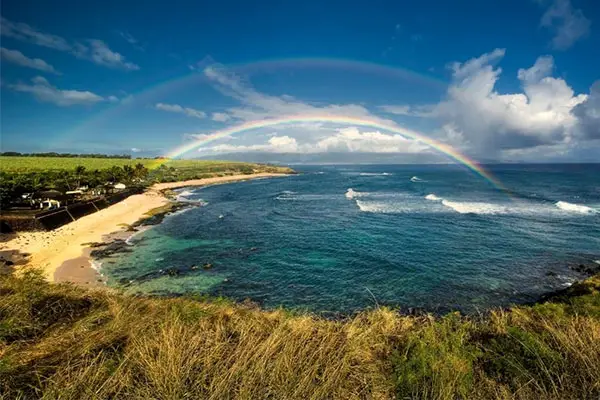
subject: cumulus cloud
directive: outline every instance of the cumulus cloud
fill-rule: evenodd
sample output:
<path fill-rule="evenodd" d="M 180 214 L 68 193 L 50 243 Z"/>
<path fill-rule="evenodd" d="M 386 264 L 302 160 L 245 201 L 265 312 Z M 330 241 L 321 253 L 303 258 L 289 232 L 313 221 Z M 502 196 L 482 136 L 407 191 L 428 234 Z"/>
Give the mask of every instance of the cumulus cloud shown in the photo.
<path fill-rule="evenodd" d="M 13 50 L 2 47 L 0 50 L 0 55 L 2 60 L 16 64 L 22 66 L 50 73 L 59 74 L 59 73 L 54 67 L 43 60 L 38 58 L 30 58 L 26 56 L 18 50 Z"/>
<path fill-rule="evenodd" d="M 206 117 L 206 113 L 192 108 L 182 106 L 177 104 L 173 104 L 157 103 L 154 107 L 159 110 L 170 112 L 183 114 L 188 116 L 202 119 Z"/>
<path fill-rule="evenodd" d="M 59 36 L 43 32 L 23 23 L 15 23 L 1 16 L 0 33 L 4 36 L 10 37 L 41 46 L 69 53 L 79 58 L 88 60 L 100 65 L 106 66 L 112 68 L 117 68 L 129 70 L 138 70 L 139 66 L 133 63 L 126 61 L 123 55 L 110 49 L 107 44 L 100 40 L 96 39 L 90 39 L 83 42 L 71 42 Z"/>
<path fill-rule="evenodd" d="M 591 22 L 584 15 L 580 9 L 574 9 L 570 0 L 554 0 L 550 6 L 543 15 L 541 21 L 541 26 L 551 29 L 555 35 L 551 43 L 553 48 L 560 50 L 565 50 L 569 48 L 578 40 L 589 34 Z"/>
<path fill-rule="evenodd" d="M 492 154 L 496 151 L 505 149 L 524 148 L 570 142 L 575 134 L 578 121 L 571 111 L 578 105 L 586 101 L 588 95 L 575 93 L 564 80 L 550 76 L 554 65 L 553 58 L 549 56 L 540 57 L 531 68 L 518 70 L 518 76 L 523 89 L 523 93 L 501 94 L 494 88 L 502 70 L 494 66 L 504 55 L 504 50 L 497 49 L 491 52 L 463 63 L 455 63 L 451 65 L 453 72 L 453 81 L 448 90 L 448 99 L 435 106 L 434 113 L 441 121 L 448 138 L 462 142 L 482 154 Z"/>
<path fill-rule="evenodd" d="M 52 86 L 45 78 L 38 76 L 32 79 L 32 84 L 25 84 L 21 83 L 8 85 L 8 87 L 15 91 L 29 93 L 33 94 L 37 99 L 41 101 L 55 104 L 59 106 L 86 105 L 93 104 L 107 100 L 103 97 L 89 91 L 62 90 Z"/>
<path fill-rule="evenodd" d="M 594 139 L 600 139 L 600 80 L 594 83 L 591 88 L 590 93 L 586 100 L 579 104 L 574 108 L 573 113 L 578 119 L 578 124 L 579 132 L 583 138 Z"/>
<path fill-rule="evenodd" d="M 315 153 L 338 152 L 385 153 L 417 153 L 428 151 L 427 146 L 395 134 L 387 134 L 376 131 L 361 132 L 357 127 L 336 128 L 334 135 L 328 135 L 316 141 L 307 141 L 301 142 L 296 138 L 286 135 L 268 134 L 269 138 L 264 144 L 238 145 L 222 144 L 206 148 L 200 148 L 199 152 L 218 153 L 259 151 L 281 153 Z"/>

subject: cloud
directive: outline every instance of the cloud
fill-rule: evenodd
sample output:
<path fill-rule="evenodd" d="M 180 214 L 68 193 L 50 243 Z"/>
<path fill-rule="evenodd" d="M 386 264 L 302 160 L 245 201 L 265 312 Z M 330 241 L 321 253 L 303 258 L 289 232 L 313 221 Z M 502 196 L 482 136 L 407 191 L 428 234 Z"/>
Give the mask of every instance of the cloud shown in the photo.
<path fill-rule="evenodd" d="M 132 45 L 136 49 L 141 51 L 145 51 L 145 48 L 139 43 L 141 42 L 129 33 L 124 31 L 116 31 L 116 33 L 120 36 L 127 42 Z"/>
<path fill-rule="evenodd" d="M 93 62 L 99 65 L 115 68 L 130 70 L 139 70 L 139 66 L 133 63 L 126 61 L 124 56 L 111 50 L 103 41 L 96 39 L 91 39 L 81 42 L 71 42 L 59 36 L 42 32 L 24 23 L 14 23 L 1 16 L 0 34 L 44 47 L 70 53 L 80 59 L 85 59 Z"/>
<path fill-rule="evenodd" d="M 103 97 L 89 91 L 65 90 L 61 90 L 52 86 L 45 78 L 38 76 L 32 79 L 32 84 L 25 84 L 21 83 L 8 85 L 8 87 L 15 91 L 29 93 L 33 94 L 37 99 L 41 101 L 55 104 L 59 106 L 86 105 L 93 104 L 107 100 Z"/>
<path fill-rule="evenodd" d="M 418 106 L 404 105 L 385 105 L 377 107 L 387 113 L 398 115 L 420 117 L 434 117 L 434 110 L 432 105 L 422 105 Z"/>
<path fill-rule="evenodd" d="M 225 122 L 229 120 L 230 120 L 230 116 L 228 114 L 219 112 L 213 112 L 211 118 L 212 120 L 218 122 Z"/>
<path fill-rule="evenodd" d="M 502 70 L 493 66 L 504 56 L 504 50 L 498 49 L 463 63 L 452 63 L 453 81 L 448 90 L 448 98 L 434 107 L 433 114 L 441 120 L 447 139 L 456 143 L 461 142 L 480 154 L 491 155 L 503 150 L 518 149 L 571 142 L 576 134 L 577 118 L 571 113 L 576 106 L 586 101 L 587 94 L 576 95 L 563 79 L 550 76 L 554 66 L 553 58 L 549 56 L 539 57 L 531 68 L 519 70 L 517 76 L 521 83 L 523 92 L 510 94 L 501 94 L 496 91 L 495 86 Z"/>
<path fill-rule="evenodd" d="M 319 153 L 334 152 L 389 153 L 417 153 L 428 151 L 427 146 L 396 134 L 387 134 L 376 131 L 361 132 L 357 127 L 336 128 L 334 135 L 328 135 L 316 141 L 307 141 L 301 142 L 297 139 L 288 135 L 268 134 L 269 138 L 264 144 L 239 145 L 221 144 L 210 147 L 200 148 L 199 152 L 208 153 L 253 152 L 258 151 L 280 153 Z"/>
<path fill-rule="evenodd" d="M 578 40 L 589 34 L 591 22 L 585 17 L 580 9 L 574 9 L 569 0 L 554 0 L 551 5 L 542 16 L 540 25 L 553 31 L 555 35 L 551 43 L 553 48 L 557 50 L 565 50 L 569 48 Z"/>
<path fill-rule="evenodd" d="M 214 64 L 204 68 L 204 74 L 222 94 L 240 102 L 242 106 L 227 109 L 227 114 L 233 119 L 247 121 L 266 119 L 292 115 L 304 115 L 348 117 L 366 118 L 383 123 L 394 124 L 394 122 L 380 117 L 371 113 L 368 109 L 361 105 L 351 104 L 340 105 L 336 104 L 331 104 L 323 106 L 318 106 L 303 102 L 286 95 L 276 96 L 258 92 L 248 83 L 219 64 Z"/>
<path fill-rule="evenodd" d="M 42 32 L 24 23 L 14 23 L 1 16 L 0 18 L 0 31 L 2 35 L 14 38 L 23 41 L 33 43 L 37 45 L 62 51 L 68 51 L 72 50 L 72 45 L 62 37 Z"/>
<path fill-rule="evenodd" d="M 29 58 L 19 51 L 15 50 L 11 50 L 3 47 L 0 50 L 0 55 L 2 60 L 26 67 L 36 69 L 42 71 L 57 74 L 61 74 L 51 65 L 50 65 L 43 60 L 38 58 Z"/>
<path fill-rule="evenodd" d="M 142 150 L 142 149 L 134 147 L 132 149 L 131 147 L 131 152 L 136 153 L 141 152 Z"/>
<path fill-rule="evenodd" d="M 77 57 L 90 60 L 96 64 L 116 69 L 139 70 L 139 66 L 133 63 L 126 61 L 124 56 L 119 53 L 112 51 L 103 41 L 95 39 L 88 40 L 89 46 L 78 44 L 76 52 L 74 53 Z"/>
<path fill-rule="evenodd" d="M 583 138 L 594 139 L 600 139 L 600 79 L 591 86 L 590 94 L 585 101 L 579 104 L 573 109 L 573 114 L 578 118 L 578 126 L 579 132 Z"/>
<path fill-rule="evenodd" d="M 183 114 L 188 116 L 202 119 L 206 117 L 206 113 L 195 109 L 181 106 L 182 105 L 174 104 L 156 103 L 155 108 L 159 110 L 170 112 Z"/>

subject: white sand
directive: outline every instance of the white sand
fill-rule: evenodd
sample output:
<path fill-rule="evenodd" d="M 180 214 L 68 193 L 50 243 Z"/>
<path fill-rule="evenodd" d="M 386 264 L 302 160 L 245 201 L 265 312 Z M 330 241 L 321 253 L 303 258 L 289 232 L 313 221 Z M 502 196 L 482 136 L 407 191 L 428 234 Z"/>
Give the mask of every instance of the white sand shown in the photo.
<path fill-rule="evenodd" d="M 111 233 L 126 229 L 123 224 L 130 225 L 143 218 L 144 214 L 153 209 L 167 204 L 168 200 L 159 193 L 160 190 L 191 186 L 198 186 L 253 179 L 265 177 L 284 176 L 280 174 L 261 173 L 252 175 L 239 175 L 157 184 L 143 194 L 133 195 L 122 201 L 98 212 L 83 217 L 53 231 L 45 232 L 21 232 L 14 237 L 0 244 L 0 250 L 15 250 L 21 253 L 30 253 L 27 266 L 42 267 L 48 280 L 55 281 L 55 271 L 66 261 L 85 256 L 83 244 L 94 242 L 101 242 L 104 236 Z"/>

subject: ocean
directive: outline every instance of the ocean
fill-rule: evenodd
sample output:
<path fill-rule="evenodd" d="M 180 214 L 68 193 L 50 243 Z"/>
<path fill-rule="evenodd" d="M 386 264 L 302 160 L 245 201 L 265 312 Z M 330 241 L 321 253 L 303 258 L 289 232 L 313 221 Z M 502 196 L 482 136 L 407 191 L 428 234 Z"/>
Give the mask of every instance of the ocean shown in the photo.
<path fill-rule="evenodd" d="M 466 313 L 482 312 L 490 308 L 535 301 L 544 294 L 568 286 L 581 277 L 571 266 L 600 261 L 600 165 L 496 165 L 486 167 L 509 191 L 500 190 L 485 179 L 458 165 L 385 165 L 293 166 L 299 175 L 180 190 L 179 199 L 190 203 L 191 207 L 170 215 L 160 224 L 138 233 L 129 239 L 127 249 L 99 261 L 109 284 L 125 288 L 128 292 L 162 295 L 210 295 L 242 300 L 248 299 L 266 308 L 282 307 L 328 315 L 347 315 L 363 309 L 383 306 L 440 313 L 456 310 Z"/>

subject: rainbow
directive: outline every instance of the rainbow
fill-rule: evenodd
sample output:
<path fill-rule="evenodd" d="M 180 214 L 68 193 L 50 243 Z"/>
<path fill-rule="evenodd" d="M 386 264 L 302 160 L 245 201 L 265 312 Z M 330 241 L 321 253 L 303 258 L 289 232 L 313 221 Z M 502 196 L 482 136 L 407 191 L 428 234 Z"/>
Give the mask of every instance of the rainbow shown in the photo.
<path fill-rule="evenodd" d="M 178 158 L 192 150 L 199 148 L 207 144 L 229 136 L 262 128 L 266 128 L 281 125 L 311 122 L 322 122 L 374 128 L 394 133 L 421 142 L 453 160 L 465 166 L 489 182 L 498 189 L 508 193 L 507 189 L 495 178 L 474 160 L 469 158 L 451 146 L 433 139 L 415 131 L 402 127 L 371 119 L 345 116 L 329 115 L 294 115 L 263 120 L 250 121 L 217 131 L 201 139 L 181 146 L 168 153 L 164 159 L 157 160 L 156 164 L 151 167 L 156 168 L 172 159 Z"/>

